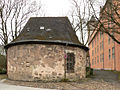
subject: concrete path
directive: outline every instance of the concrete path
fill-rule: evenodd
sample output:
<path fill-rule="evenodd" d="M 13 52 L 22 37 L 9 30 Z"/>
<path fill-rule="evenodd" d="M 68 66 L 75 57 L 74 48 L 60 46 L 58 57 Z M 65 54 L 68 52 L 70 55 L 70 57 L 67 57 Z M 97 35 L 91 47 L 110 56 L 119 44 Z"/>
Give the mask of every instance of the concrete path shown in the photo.
<path fill-rule="evenodd" d="M 15 86 L 15 85 L 8 85 L 8 84 L 2 83 L 4 80 L 3 81 L 0 81 L 0 90 L 53 90 L 53 89 L 33 88 L 33 87 Z M 55 90 L 55 89 L 54 89 Z"/>
<path fill-rule="evenodd" d="M 103 79 L 104 81 L 111 82 L 118 81 L 118 75 L 111 71 L 99 70 L 94 70 L 93 72 L 94 76 L 93 79 L 100 80 L 98 79 Z"/>

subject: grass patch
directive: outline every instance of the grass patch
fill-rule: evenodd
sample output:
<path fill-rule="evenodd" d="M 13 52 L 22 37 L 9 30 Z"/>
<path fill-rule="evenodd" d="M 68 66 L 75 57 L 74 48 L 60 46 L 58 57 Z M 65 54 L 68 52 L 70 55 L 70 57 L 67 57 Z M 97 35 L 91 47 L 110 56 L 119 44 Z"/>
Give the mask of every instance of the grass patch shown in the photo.
<path fill-rule="evenodd" d="M 86 78 L 91 78 L 89 77 L 93 76 L 93 69 L 89 67 L 86 67 Z"/>
<path fill-rule="evenodd" d="M 7 70 L 3 68 L 1 69 L 0 67 L 0 74 L 7 74 Z"/>
<path fill-rule="evenodd" d="M 7 75 L 5 74 L 0 74 L 0 79 L 6 79 L 7 77 Z"/>

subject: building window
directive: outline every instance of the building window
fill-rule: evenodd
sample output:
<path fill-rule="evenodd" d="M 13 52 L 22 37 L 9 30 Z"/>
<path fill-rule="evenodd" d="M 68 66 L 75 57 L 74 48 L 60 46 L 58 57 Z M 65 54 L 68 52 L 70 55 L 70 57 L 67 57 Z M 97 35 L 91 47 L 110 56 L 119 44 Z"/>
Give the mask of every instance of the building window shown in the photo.
<path fill-rule="evenodd" d="M 103 41 L 101 42 L 100 43 L 100 50 L 103 50 L 104 49 L 104 45 Z"/>
<path fill-rule="evenodd" d="M 109 48 L 109 61 L 111 58 L 111 50 Z"/>
<path fill-rule="evenodd" d="M 102 49 L 104 49 L 104 45 L 102 40 Z"/>
<path fill-rule="evenodd" d="M 104 60 L 104 53 L 100 54 L 100 62 L 103 62 Z"/>
<path fill-rule="evenodd" d="M 96 47 L 95 49 L 95 55 L 96 53 Z"/>
<path fill-rule="evenodd" d="M 92 65 L 94 65 L 94 59 L 92 59 Z"/>
<path fill-rule="evenodd" d="M 101 53 L 100 56 L 100 62 L 102 62 L 101 59 Z"/>
<path fill-rule="evenodd" d="M 100 62 L 103 62 L 103 54 L 100 54 Z"/>
<path fill-rule="evenodd" d="M 104 63 L 104 52 L 102 55 L 102 60 Z"/>
<path fill-rule="evenodd" d="M 95 65 L 96 63 L 96 56 L 95 58 Z"/>
<path fill-rule="evenodd" d="M 94 41 L 92 41 L 92 47 L 94 47 Z"/>
<path fill-rule="evenodd" d="M 92 50 L 92 56 L 94 56 L 94 50 Z"/>
<path fill-rule="evenodd" d="M 74 73 L 74 69 L 75 61 L 75 57 L 74 53 L 67 53 L 67 73 Z"/>
<path fill-rule="evenodd" d="M 100 40 L 102 38 L 103 34 L 103 32 L 100 32 Z"/>
<path fill-rule="evenodd" d="M 100 43 L 100 52 L 101 50 L 101 41 Z"/>
<path fill-rule="evenodd" d="M 99 56 L 97 56 L 97 63 L 99 63 Z"/>
<path fill-rule="evenodd" d="M 99 52 L 99 46 L 97 46 L 97 52 Z"/>
<path fill-rule="evenodd" d="M 116 58 L 115 57 L 115 47 L 112 47 L 112 59 Z"/>

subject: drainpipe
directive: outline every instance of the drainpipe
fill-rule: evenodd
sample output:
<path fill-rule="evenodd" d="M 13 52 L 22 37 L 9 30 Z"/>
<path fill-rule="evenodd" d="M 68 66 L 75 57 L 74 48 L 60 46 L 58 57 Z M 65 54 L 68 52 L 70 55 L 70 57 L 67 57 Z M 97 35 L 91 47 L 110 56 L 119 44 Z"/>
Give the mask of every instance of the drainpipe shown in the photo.
<path fill-rule="evenodd" d="M 103 62 L 103 70 L 104 68 L 104 58 L 105 60 L 104 55 L 104 32 L 103 34 L 103 59 L 104 57 Z"/>
<path fill-rule="evenodd" d="M 116 52 L 115 47 L 115 40 L 114 42 L 114 70 L 116 70 L 116 56 L 115 58 L 116 55 L 115 50 Z"/>

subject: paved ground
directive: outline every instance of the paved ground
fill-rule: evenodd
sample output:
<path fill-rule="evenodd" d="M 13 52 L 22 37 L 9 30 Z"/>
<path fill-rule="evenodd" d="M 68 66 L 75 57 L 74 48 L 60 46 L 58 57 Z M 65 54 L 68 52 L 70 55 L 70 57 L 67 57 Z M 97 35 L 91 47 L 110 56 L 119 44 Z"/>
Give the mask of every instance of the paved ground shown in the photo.
<path fill-rule="evenodd" d="M 92 79 L 99 80 L 101 79 L 108 82 L 119 82 L 118 79 L 118 75 L 112 71 L 98 70 L 94 70 L 94 78 Z"/>
<path fill-rule="evenodd" d="M 27 87 L 23 86 L 11 85 L 4 83 L 1 81 L 0 84 L 0 90 L 54 90 L 52 89 L 47 89 L 39 88 Z"/>
<path fill-rule="evenodd" d="M 88 78 L 83 80 L 81 80 L 77 82 L 44 82 L 46 83 L 40 82 L 27 82 L 15 81 L 7 80 L 3 82 L 9 84 L 12 84 L 10 85 L 5 85 L 7 84 L 0 83 L 0 90 L 21 90 L 19 89 L 26 90 L 49 90 L 47 89 L 39 89 L 42 88 L 47 88 L 61 90 L 120 90 L 120 83 L 117 78 L 117 75 L 114 73 L 110 71 L 106 71 L 100 70 L 101 71 L 97 70 L 94 70 L 94 76 L 92 78 Z M 36 87 L 34 88 L 29 88 L 31 87 Z M 15 86 L 18 85 L 20 86 Z M 23 87 L 26 86 L 28 87 Z"/>

